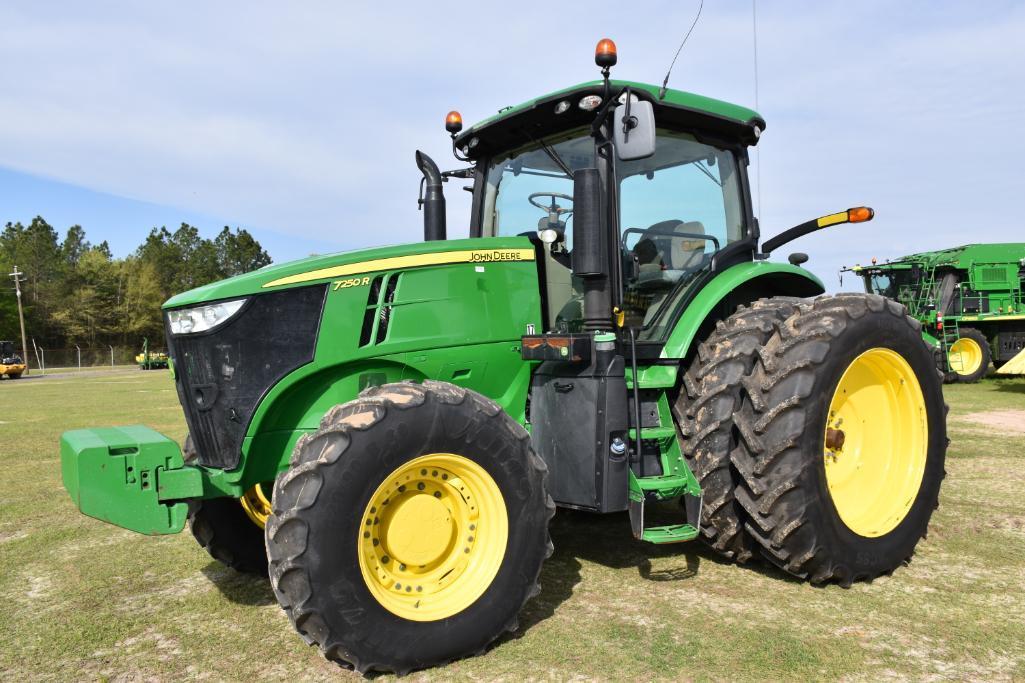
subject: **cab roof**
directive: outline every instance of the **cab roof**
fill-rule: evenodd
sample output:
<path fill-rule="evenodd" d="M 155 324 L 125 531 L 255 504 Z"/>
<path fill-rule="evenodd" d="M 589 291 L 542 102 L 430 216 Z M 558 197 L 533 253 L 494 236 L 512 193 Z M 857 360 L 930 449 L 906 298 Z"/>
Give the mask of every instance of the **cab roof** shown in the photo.
<path fill-rule="evenodd" d="M 918 253 L 887 260 L 883 262 L 870 265 L 859 265 L 850 270 L 859 271 L 877 269 L 905 269 L 917 266 L 929 268 L 934 267 L 949 267 L 966 269 L 975 264 L 1017 263 L 1025 266 L 1025 243 L 976 243 L 935 251 Z"/>
<path fill-rule="evenodd" d="M 595 112 L 580 109 L 578 104 L 584 96 L 603 93 L 603 81 L 595 80 L 555 91 L 512 107 L 508 107 L 468 128 L 456 136 L 454 144 L 472 158 L 484 156 L 489 151 L 509 148 L 523 141 L 524 133 L 544 136 L 588 124 L 594 120 Z M 610 80 L 610 90 L 615 97 L 627 86 L 641 99 L 652 102 L 656 112 L 656 121 L 702 130 L 749 145 L 754 145 L 767 124 L 757 112 L 742 106 L 679 90 L 667 89 L 664 99 L 658 99 L 660 86 L 632 81 Z M 555 105 L 564 100 L 568 101 L 570 107 L 562 114 L 555 114 Z M 475 136 L 479 141 L 471 147 L 467 146 Z"/>

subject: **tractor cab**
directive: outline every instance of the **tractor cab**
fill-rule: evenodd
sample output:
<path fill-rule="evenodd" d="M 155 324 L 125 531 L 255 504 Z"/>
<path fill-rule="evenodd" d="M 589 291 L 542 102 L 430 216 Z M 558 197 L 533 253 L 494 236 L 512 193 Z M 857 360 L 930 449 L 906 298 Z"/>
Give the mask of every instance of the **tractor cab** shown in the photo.
<path fill-rule="evenodd" d="M 452 135 L 455 154 L 474 165 L 462 172 L 474 180 L 470 227 L 471 237 L 527 236 L 538 250 L 543 326 L 545 332 L 568 333 L 606 329 L 633 329 L 644 354 L 657 356 L 689 291 L 709 276 L 741 261 L 752 261 L 757 248 L 758 228 L 752 209 L 747 176 L 748 146 L 755 144 L 766 123 L 753 111 L 734 105 L 646 84 L 605 79 L 581 84 L 502 111 L 498 115 Z M 584 181 L 588 193 L 582 195 L 578 183 Z"/>

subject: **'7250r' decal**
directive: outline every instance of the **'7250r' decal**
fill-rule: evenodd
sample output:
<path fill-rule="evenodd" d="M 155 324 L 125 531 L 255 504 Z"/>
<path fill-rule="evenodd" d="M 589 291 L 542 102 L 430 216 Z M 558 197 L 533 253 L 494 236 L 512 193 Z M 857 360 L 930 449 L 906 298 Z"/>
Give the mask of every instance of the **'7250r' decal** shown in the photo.
<path fill-rule="evenodd" d="M 352 278 L 340 280 L 333 282 L 332 290 L 336 291 L 340 289 L 349 288 L 359 286 L 364 286 L 368 285 L 370 281 L 370 277 L 363 277 L 361 278 Z"/>

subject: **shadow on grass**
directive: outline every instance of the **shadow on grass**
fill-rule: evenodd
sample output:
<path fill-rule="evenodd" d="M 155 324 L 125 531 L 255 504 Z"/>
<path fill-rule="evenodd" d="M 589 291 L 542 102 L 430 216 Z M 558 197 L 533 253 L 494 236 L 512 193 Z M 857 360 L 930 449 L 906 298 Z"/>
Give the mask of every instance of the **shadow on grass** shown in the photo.
<path fill-rule="evenodd" d="M 1022 382 L 1020 377 L 992 377 L 990 380 L 992 385 L 997 392 L 1025 394 L 1025 382 Z"/>
<path fill-rule="evenodd" d="M 225 597 L 233 603 L 250 606 L 263 606 L 277 603 L 267 576 L 240 573 L 215 561 L 211 562 L 200 570 L 220 592 Z"/>

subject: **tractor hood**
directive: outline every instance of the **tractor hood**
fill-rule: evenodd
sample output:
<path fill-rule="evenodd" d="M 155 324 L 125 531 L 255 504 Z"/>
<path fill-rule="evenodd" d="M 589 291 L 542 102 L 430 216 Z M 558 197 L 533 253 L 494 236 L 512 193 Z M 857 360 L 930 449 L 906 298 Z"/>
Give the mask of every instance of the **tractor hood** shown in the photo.
<path fill-rule="evenodd" d="M 270 265 L 255 271 L 202 286 L 174 296 L 162 305 L 166 309 L 183 307 L 214 301 L 276 291 L 283 289 L 384 271 L 456 263 L 533 260 L 533 247 L 528 239 L 521 236 L 438 241 L 372 248 L 312 257 L 286 263 Z"/>

